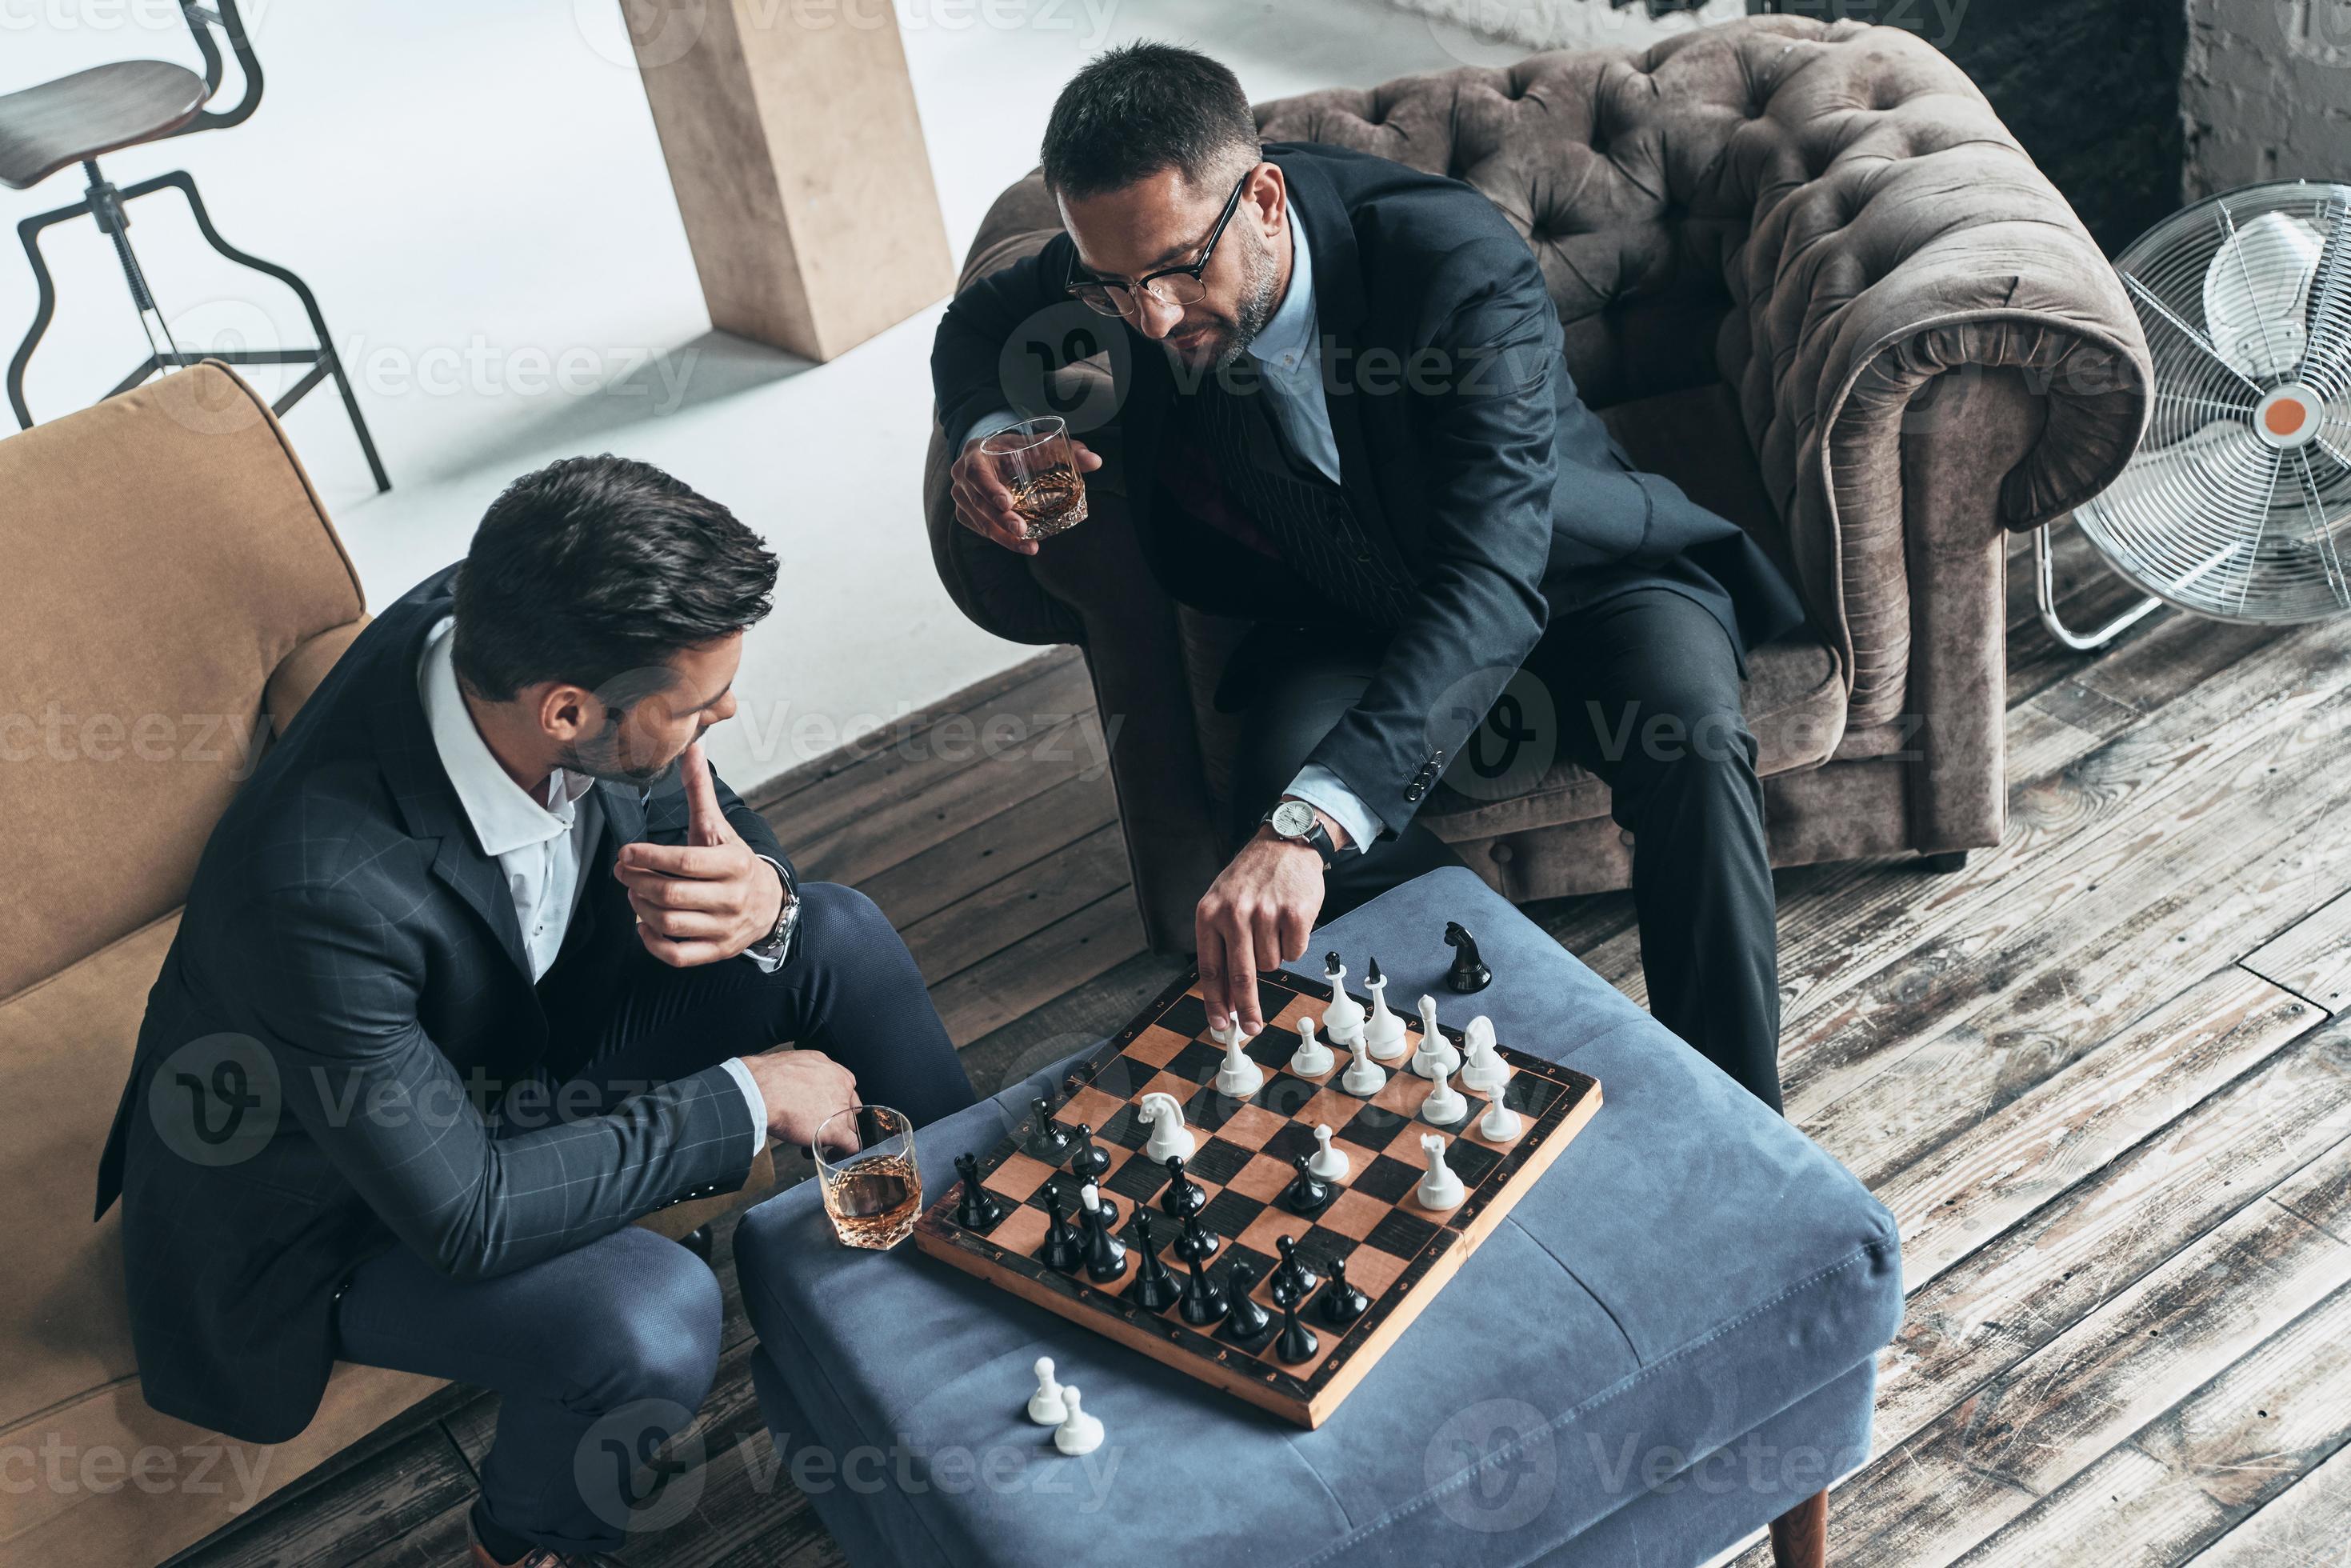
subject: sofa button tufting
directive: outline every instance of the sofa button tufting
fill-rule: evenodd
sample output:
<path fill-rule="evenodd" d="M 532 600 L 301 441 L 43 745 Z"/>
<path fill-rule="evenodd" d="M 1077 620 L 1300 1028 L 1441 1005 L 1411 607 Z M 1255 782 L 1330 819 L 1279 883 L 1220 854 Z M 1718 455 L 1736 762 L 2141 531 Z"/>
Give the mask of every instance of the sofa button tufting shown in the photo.
<path fill-rule="evenodd" d="M 1513 860 L 1515 852 L 1513 848 L 1509 842 L 1496 841 L 1489 850 L 1490 858 L 1497 863 L 1508 863 Z"/>

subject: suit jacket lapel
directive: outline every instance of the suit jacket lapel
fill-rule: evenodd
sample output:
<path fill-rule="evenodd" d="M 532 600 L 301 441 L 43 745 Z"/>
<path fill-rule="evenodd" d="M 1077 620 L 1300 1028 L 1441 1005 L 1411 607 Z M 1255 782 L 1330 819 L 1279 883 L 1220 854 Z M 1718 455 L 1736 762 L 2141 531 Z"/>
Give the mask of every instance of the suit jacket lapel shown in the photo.
<path fill-rule="evenodd" d="M 1326 407 L 1340 459 L 1340 483 L 1358 522 L 1368 531 L 1389 530 L 1364 429 L 1366 394 L 1360 390 L 1360 328 L 1368 313 L 1355 235 L 1343 202 L 1311 150 L 1270 143 L 1265 153 L 1285 172 L 1294 220 L 1306 227 L 1311 249 L 1315 307 L 1326 387 Z"/>

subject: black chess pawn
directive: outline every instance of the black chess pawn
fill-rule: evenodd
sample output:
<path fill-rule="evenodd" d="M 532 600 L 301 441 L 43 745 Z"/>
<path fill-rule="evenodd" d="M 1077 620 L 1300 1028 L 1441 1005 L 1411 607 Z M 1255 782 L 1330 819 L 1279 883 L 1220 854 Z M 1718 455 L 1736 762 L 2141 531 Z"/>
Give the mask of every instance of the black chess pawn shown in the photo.
<path fill-rule="evenodd" d="M 1287 1207 L 1303 1216 L 1317 1213 L 1332 1200 L 1334 1194 L 1331 1184 L 1313 1174 L 1311 1167 L 1312 1155 L 1300 1154 L 1293 1161 L 1298 1175 L 1283 1194 L 1282 1201 Z"/>
<path fill-rule="evenodd" d="M 1222 1239 L 1203 1226 L 1196 1212 L 1185 1216 L 1182 1231 L 1172 1248 L 1180 1259 L 1187 1260 L 1204 1260 L 1214 1256 L 1220 1248 Z"/>
<path fill-rule="evenodd" d="M 1155 1312 L 1163 1312 L 1176 1301 L 1183 1291 L 1181 1286 L 1160 1256 L 1148 1213 L 1138 1210 L 1134 1219 L 1137 1239 L 1138 1268 L 1134 1281 L 1125 1292 L 1125 1299 L 1144 1310 Z"/>
<path fill-rule="evenodd" d="M 1280 1301 L 1283 1311 L 1283 1324 L 1274 1346 L 1276 1355 L 1285 1364 L 1297 1364 L 1311 1358 L 1319 1348 L 1319 1339 L 1300 1322 L 1298 1298 Z"/>
<path fill-rule="evenodd" d="M 1127 1249 L 1112 1232 L 1110 1216 L 1104 1207 L 1098 1206 L 1081 1209 L 1085 1232 L 1082 1247 L 1086 1269 L 1091 1278 L 1101 1284 L 1115 1281 L 1125 1270 Z"/>
<path fill-rule="evenodd" d="M 1068 1155 L 1072 1145 L 1069 1131 L 1051 1117 L 1048 1103 L 1042 1097 L 1032 1102 L 1032 1111 L 1035 1125 L 1029 1140 L 1029 1150 L 1033 1155 L 1058 1166 Z"/>
<path fill-rule="evenodd" d="M 1048 1228 L 1038 1255 L 1047 1266 L 1063 1273 L 1074 1272 L 1084 1260 L 1082 1239 L 1077 1228 L 1068 1223 L 1063 1215 L 1061 1194 L 1058 1188 L 1049 1188 L 1047 1195 Z"/>
<path fill-rule="evenodd" d="M 1345 1277 L 1345 1260 L 1342 1258 L 1332 1260 L 1330 1279 L 1319 1301 L 1319 1309 L 1323 1321 L 1333 1327 L 1343 1327 L 1356 1322 L 1368 1308 L 1368 1299 L 1362 1291 L 1353 1286 Z"/>
<path fill-rule="evenodd" d="M 1260 1275 L 1258 1267 L 1246 1260 L 1236 1260 L 1228 1270 L 1227 1291 L 1229 1309 L 1221 1333 L 1245 1345 L 1263 1337 L 1271 1328 L 1270 1314 L 1250 1295 Z"/>
<path fill-rule="evenodd" d="M 1111 1162 L 1109 1153 L 1093 1141 L 1093 1129 L 1091 1124 L 1081 1123 L 1076 1127 L 1075 1137 L 1076 1153 L 1070 1158 L 1069 1168 L 1073 1174 L 1087 1181 L 1098 1181 L 1108 1171 Z"/>
<path fill-rule="evenodd" d="M 1448 988 L 1458 994 L 1471 994 L 1484 989 L 1492 980 L 1491 971 L 1483 961 L 1475 936 L 1458 922 L 1448 922 L 1445 927 L 1444 941 L 1455 949 L 1455 956 L 1445 978 Z"/>
<path fill-rule="evenodd" d="M 1270 1293 L 1278 1303 L 1287 1300 L 1303 1301 L 1320 1281 L 1299 1256 L 1295 1238 L 1284 1236 L 1279 1239 L 1277 1244 L 1281 1259 L 1270 1281 Z"/>
<path fill-rule="evenodd" d="M 1005 1204 L 979 1184 L 977 1155 L 967 1153 L 956 1157 L 955 1163 L 961 1184 L 961 1192 L 956 1213 L 956 1222 L 967 1229 L 985 1232 L 999 1222 L 1005 1212 Z"/>
<path fill-rule="evenodd" d="M 1159 1197 L 1160 1207 L 1171 1217 L 1180 1220 L 1196 1214 L 1207 1203 L 1205 1190 L 1186 1175 L 1183 1157 L 1170 1155 L 1165 1163 L 1172 1179 Z"/>
<path fill-rule="evenodd" d="M 1227 1310 L 1227 1297 L 1223 1287 L 1207 1278 L 1205 1259 L 1190 1259 L 1190 1277 L 1184 1286 L 1181 1298 L 1180 1313 L 1185 1322 L 1195 1326 L 1207 1326 L 1223 1317 Z"/>

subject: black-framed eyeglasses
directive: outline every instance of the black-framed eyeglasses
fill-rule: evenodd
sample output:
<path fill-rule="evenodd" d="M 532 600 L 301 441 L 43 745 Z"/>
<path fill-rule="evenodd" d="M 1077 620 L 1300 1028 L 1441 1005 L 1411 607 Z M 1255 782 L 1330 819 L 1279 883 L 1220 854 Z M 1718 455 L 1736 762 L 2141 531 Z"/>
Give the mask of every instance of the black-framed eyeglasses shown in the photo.
<path fill-rule="evenodd" d="M 1205 298 L 1204 271 L 1212 260 L 1218 242 L 1238 208 L 1240 196 L 1256 167 L 1252 165 L 1237 182 L 1207 238 L 1198 260 L 1186 266 L 1163 269 L 1150 274 L 1132 285 L 1094 278 L 1072 261 L 1067 292 L 1102 315 L 1124 315 L 1135 290 L 1145 290 L 1159 303 L 1183 308 Z"/>

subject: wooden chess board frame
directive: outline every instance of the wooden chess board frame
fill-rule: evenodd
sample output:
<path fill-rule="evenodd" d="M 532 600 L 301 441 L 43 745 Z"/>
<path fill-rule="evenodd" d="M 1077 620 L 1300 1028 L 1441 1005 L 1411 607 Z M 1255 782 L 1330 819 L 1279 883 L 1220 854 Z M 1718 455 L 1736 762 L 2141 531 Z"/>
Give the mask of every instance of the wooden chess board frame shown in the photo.
<path fill-rule="evenodd" d="M 956 1220 L 960 1181 L 950 1182 L 913 1231 L 921 1251 L 1309 1429 L 1322 1424 L 1533 1185 L 1601 1105 L 1596 1079 L 1503 1045 L 1497 1051 L 1512 1071 L 1504 1103 L 1520 1112 L 1519 1137 L 1503 1145 L 1483 1140 L 1475 1129 L 1488 1102 L 1472 1091 L 1470 1113 L 1458 1125 L 1436 1127 L 1416 1115 L 1430 1082 L 1411 1072 L 1407 1058 L 1390 1066 L 1388 1086 L 1367 1102 L 1338 1086 L 1348 1053 L 1340 1047 L 1328 1074 L 1306 1077 L 1289 1071 L 1298 1022 L 1331 1005 L 1332 988 L 1281 971 L 1259 977 L 1266 1028 L 1247 1048 L 1266 1071 L 1266 1084 L 1249 1103 L 1217 1094 L 1212 1086 L 1222 1049 L 1207 1040 L 1196 971 L 1186 972 L 1085 1063 L 1071 1071 L 1050 1106 L 1054 1121 L 1071 1130 L 1081 1122 L 1117 1162 L 1104 1176 L 1104 1192 L 1119 1207 L 1118 1233 L 1130 1245 L 1126 1270 L 1116 1280 L 1097 1285 L 1082 1269 L 1065 1276 L 1034 1256 L 1047 1228 L 1041 1196 L 1049 1185 L 1065 1194 L 1064 1213 L 1074 1219 L 1081 1181 L 1033 1153 L 1035 1129 L 1031 1116 L 979 1159 L 980 1184 L 1004 1201 L 1008 1214 L 985 1234 Z M 1250 1151 L 1239 1169 L 1192 1174 L 1207 1193 L 1205 1225 L 1225 1239 L 1208 1271 L 1221 1282 L 1238 1251 L 1271 1258 L 1275 1232 L 1300 1237 L 1300 1255 L 1321 1276 L 1326 1260 L 1313 1255 L 1314 1235 L 1348 1230 L 1350 1281 L 1372 1298 L 1363 1317 L 1342 1328 L 1323 1322 L 1315 1309 L 1322 1285 L 1300 1311 L 1322 1343 L 1315 1356 L 1295 1368 L 1280 1363 L 1270 1333 L 1253 1350 L 1222 1337 L 1218 1326 L 1194 1328 L 1173 1307 L 1153 1313 L 1122 1300 L 1136 1274 L 1132 1215 L 1148 1203 L 1168 1266 L 1183 1279 L 1189 1270 L 1169 1247 L 1181 1228 L 1149 1201 L 1165 1184 L 1135 1197 L 1148 1173 L 1138 1102 L 1154 1090 L 1171 1092 L 1186 1105 L 1204 1164 L 1212 1141 Z M 1316 1123 L 1346 1120 L 1337 1143 L 1352 1157 L 1343 1192 L 1316 1216 L 1299 1216 L 1278 1200 L 1295 1174 L 1287 1158 L 1265 1147 L 1311 1151 Z M 1385 1188 L 1400 1180 L 1395 1164 L 1426 1169 L 1416 1138 L 1437 1133 L 1468 1195 L 1450 1211 L 1426 1211 L 1408 1187 L 1399 1197 L 1374 1197 L 1355 1190 L 1378 1158 Z M 1369 1148 L 1349 1134 L 1354 1120 L 1377 1121 L 1384 1140 Z M 1238 1235 L 1228 1233 L 1213 1211 L 1257 1208 Z M 1400 1013 L 1410 1046 L 1420 1037 L 1418 1019 Z M 1261 1277 L 1251 1294 L 1269 1306 L 1268 1281 Z M 1121 1176 L 1131 1165 L 1145 1166 L 1121 1187 Z M 1460 1030 L 1441 1031 L 1463 1048 Z"/>

